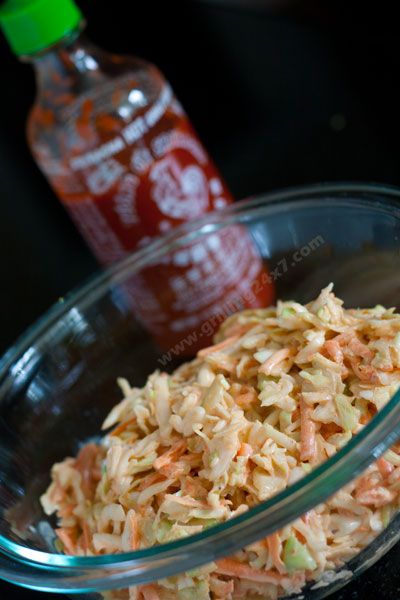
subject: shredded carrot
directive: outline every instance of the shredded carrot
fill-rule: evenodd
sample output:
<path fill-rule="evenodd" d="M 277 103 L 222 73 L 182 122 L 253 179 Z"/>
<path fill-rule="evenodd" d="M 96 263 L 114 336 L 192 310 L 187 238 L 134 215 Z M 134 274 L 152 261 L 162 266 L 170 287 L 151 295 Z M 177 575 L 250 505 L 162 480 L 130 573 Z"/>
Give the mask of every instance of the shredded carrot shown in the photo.
<path fill-rule="evenodd" d="M 181 476 L 188 472 L 186 464 L 181 461 L 174 463 L 170 463 L 165 465 L 159 469 L 159 473 L 168 479 L 177 479 Z"/>
<path fill-rule="evenodd" d="M 96 482 L 93 478 L 93 470 L 100 448 L 95 444 L 87 444 L 82 447 L 75 461 L 74 468 L 81 474 L 82 482 L 82 490 L 86 498 L 91 499 L 95 491 Z"/>
<path fill-rule="evenodd" d="M 139 589 L 142 596 L 143 600 L 160 600 L 159 589 L 160 588 L 156 585 L 152 584 L 147 584 L 149 585 L 141 586 Z"/>
<path fill-rule="evenodd" d="M 223 575 L 246 579 L 252 581 L 263 583 L 270 583 L 279 584 L 283 577 L 279 574 L 269 570 L 258 569 L 250 567 L 248 564 L 243 563 L 231 558 L 226 558 L 216 561 L 217 567 L 214 572 Z"/>
<path fill-rule="evenodd" d="M 352 352 L 357 356 L 359 356 L 369 362 L 374 358 L 374 352 L 365 344 L 360 340 L 354 332 L 351 332 L 348 337 L 349 340 L 347 345 L 348 349 Z"/>
<path fill-rule="evenodd" d="M 339 364 L 343 364 L 344 358 L 344 356 L 341 348 L 339 343 L 336 339 L 333 339 L 326 341 L 323 348 L 325 349 L 328 354 L 334 361 L 335 362 Z"/>
<path fill-rule="evenodd" d="M 246 392 L 241 394 L 240 394 L 235 397 L 235 402 L 242 408 L 246 408 L 250 407 L 253 403 L 257 401 L 257 394 L 254 390 L 250 390 Z"/>
<path fill-rule="evenodd" d="M 297 408 L 293 411 L 292 416 L 292 422 L 294 422 L 300 418 L 300 410 L 301 409 Z"/>
<path fill-rule="evenodd" d="M 388 461 L 384 458 L 382 457 L 377 460 L 377 464 L 380 474 L 385 478 L 389 476 L 394 470 L 394 466 Z"/>
<path fill-rule="evenodd" d="M 293 354 L 293 350 L 289 348 L 284 348 L 277 351 L 264 362 L 259 368 L 259 372 L 268 375 L 270 375 L 273 368 Z"/>
<path fill-rule="evenodd" d="M 132 530 L 130 543 L 133 550 L 135 550 L 139 548 L 140 539 L 139 530 L 139 522 L 138 515 L 136 514 L 131 514 L 130 517 L 131 526 L 131 530 Z"/>
<path fill-rule="evenodd" d="M 256 325 L 256 323 L 248 323 L 246 324 L 242 324 L 234 325 L 226 329 L 224 333 L 228 337 L 238 336 L 241 337 Z"/>
<path fill-rule="evenodd" d="M 82 528 L 83 548 L 86 552 L 87 551 L 89 550 L 91 541 L 91 537 L 89 527 L 87 523 L 84 519 L 81 519 L 80 524 Z"/>
<path fill-rule="evenodd" d="M 359 492 L 357 492 L 356 496 L 357 502 L 364 506 L 373 506 L 376 508 L 384 506 L 392 502 L 396 497 L 396 492 L 383 487 L 376 487 L 376 488 Z"/>
<path fill-rule="evenodd" d="M 137 421 L 136 417 L 132 417 L 126 421 L 121 423 L 114 429 L 108 434 L 111 436 L 117 436 L 119 435 L 126 430 L 129 426 Z"/>
<path fill-rule="evenodd" d="M 166 452 L 161 455 L 154 461 L 153 465 L 156 470 L 158 470 L 162 467 L 168 464 L 172 461 L 177 459 L 180 455 L 184 453 L 187 448 L 187 443 L 185 439 L 181 439 L 173 444 Z"/>
<path fill-rule="evenodd" d="M 54 530 L 56 534 L 61 541 L 64 547 L 68 554 L 74 555 L 76 552 L 76 540 L 72 539 L 76 537 L 76 532 L 75 528 L 62 527 Z"/>
<path fill-rule="evenodd" d="M 274 567 L 281 573 L 285 572 L 286 568 L 280 556 L 281 548 L 281 541 L 280 537 L 278 533 L 274 533 L 266 538 L 266 543 L 273 562 Z"/>
<path fill-rule="evenodd" d="M 354 357 L 359 357 L 363 359 L 368 363 L 373 359 L 374 355 L 373 351 L 364 343 L 359 339 L 354 331 L 346 332 L 338 335 L 334 338 L 325 342 L 324 348 L 330 357 L 337 363 L 343 365 L 344 359 L 344 355 L 354 360 Z"/>
<path fill-rule="evenodd" d="M 368 474 L 359 478 L 356 483 L 356 489 L 357 493 L 362 492 L 369 490 L 375 486 L 375 483 L 370 474 Z"/>
<path fill-rule="evenodd" d="M 225 339 L 221 342 L 217 344 L 204 348 L 199 351 L 197 355 L 200 358 L 204 357 L 208 355 L 222 350 L 232 345 L 235 341 L 239 339 L 239 335 L 234 335 Z"/>
<path fill-rule="evenodd" d="M 306 404 L 302 398 L 300 404 L 301 423 L 300 424 L 301 435 L 300 448 L 300 457 L 302 461 L 309 461 L 314 459 L 316 454 L 316 440 L 315 435 L 316 429 L 314 421 L 312 419 L 312 408 Z"/>
<path fill-rule="evenodd" d="M 70 517 L 73 513 L 75 506 L 74 504 L 66 504 L 61 508 L 58 510 L 59 514 L 62 518 L 66 518 Z"/>
<path fill-rule="evenodd" d="M 251 445 L 246 443 L 241 443 L 240 447 L 237 453 L 237 456 L 245 456 L 247 457 L 252 455 L 253 453 L 253 449 Z"/>
<path fill-rule="evenodd" d="M 156 370 L 141 389 L 121 384 L 124 397 L 119 418 L 97 448 L 90 444 L 82 449 L 76 459 L 70 458 L 52 468 L 52 483 L 42 501 L 46 514 L 54 512 L 60 520 L 58 534 L 66 554 L 102 554 L 106 552 L 132 551 L 202 531 L 210 525 L 244 514 L 247 510 L 300 476 L 308 465 L 313 468 L 331 456 L 373 416 L 383 400 L 392 393 L 400 374 L 384 375 L 379 363 L 397 365 L 394 348 L 400 327 L 400 316 L 387 312 L 379 324 L 379 310 L 346 312 L 327 288 L 318 301 L 309 303 L 288 330 L 280 321 L 280 308 L 245 313 L 228 321 L 213 340 L 219 343 L 199 351 L 199 359 L 183 364 L 169 376 L 171 385 L 166 386 L 166 373 Z M 158 600 L 165 597 L 200 597 L 203 593 L 218 598 L 291 594 L 324 570 L 324 565 L 337 567 L 366 545 L 374 534 L 374 523 L 384 523 L 399 504 L 400 467 L 395 468 L 396 455 L 389 453 L 378 459 L 344 494 L 303 514 L 298 521 L 272 534 L 230 558 L 217 560 L 209 571 L 189 582 L 186 573 L 170 580 L 137 587 L 130 594 L 137 600 Z M 347 398 L 357 397 L 348 432 L 338 424 L 333 398 L 341 391 Z M 301 564 L 292 572 L 288 558 L 297 541 L 320 551 L 318 563 Z M 349 519 L 354 525 L 357 544 L 348 547 L 340 541 L 342 526 Z M 310 319 L 310 314 L 318 315 L 321 304 L 332 319 Z M 130 405 L 131 389 L 137 393 L 138 406 Z M 222 369 L 234 372 L 222 376 Z M 160 394 L 148 392 L 159 388 Z M 390 351 L 391 361 L 384 360 Z M 395 448 L 400 455 L 400 442 Z"/>
<path fill-rule="evenodd" d="M 202 502 L 201 500 L 197 500 L 194 498 L 187 496 L 172 496 L 170 495 L 174 502 L 190 508 L 205 508 L 203 509 L 209 508 L 209 506 L 207 502 Z"/>
<path fill-rule="evenodd" d="M 235 371 L 237 360 L 228 355 L 221 353 L 210 353 L 208 356 L 208 360 L 212 366 L 232 374 Z"/>
<path fill-rule="evenodd" d="M 361 381 L 365 381 L 369 383 L 376 384 L 380 384 L 380 380 L 377 372 L 375 368 L 370 365 L 362 365 L 360 360 L 354 357 L 350 358 L 350 363 L 353 370 L 356 375 Z"/>
<path fill-rule="evenodd" d="M 319 431 L 324 438 L 325 439 L 335 434 L 340 433 L 342 432 L 342 428 L 335 423 L 323 423 L 321 426 Z"/>
<path fill-rule="evenodd" d="M 145 490 L 149 486 L 162 481 L 165 479 L 164 476 L 157 472 L 153 472 L 143 478 L 137 489 L 137 491 L 141 491 Z"/>
<path fill-rule="evenodd" d="M 51 501 L 56 504 L 59 504 L 64 500 L 65 496 L 65 491 L 63 487 L 57 482 L 52 489 L 50 495 Z"/>

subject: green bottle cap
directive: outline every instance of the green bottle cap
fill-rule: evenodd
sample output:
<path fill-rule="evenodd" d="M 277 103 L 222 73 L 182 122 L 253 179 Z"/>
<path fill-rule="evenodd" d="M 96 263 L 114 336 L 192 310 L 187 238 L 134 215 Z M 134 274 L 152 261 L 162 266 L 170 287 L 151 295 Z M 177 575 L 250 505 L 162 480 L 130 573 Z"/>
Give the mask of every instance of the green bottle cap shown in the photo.
<path fill-rule="evenodd" d="M 81 12 L 72 0 L 7 0 L 0 6 L 0 25 L 13 51 L 18 55 L 29 55 L 44 49 L 55 43 L 70 32 L 77 28 L 82 19 Z"/>

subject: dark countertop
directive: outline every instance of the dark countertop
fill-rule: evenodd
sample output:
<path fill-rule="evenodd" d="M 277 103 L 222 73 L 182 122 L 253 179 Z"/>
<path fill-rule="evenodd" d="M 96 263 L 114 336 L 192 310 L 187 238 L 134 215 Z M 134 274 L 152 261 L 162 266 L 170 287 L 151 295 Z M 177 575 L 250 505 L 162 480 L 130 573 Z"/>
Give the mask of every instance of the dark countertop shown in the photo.
<path fill-rule="evenodd" d="M 343 1 L 321 3 L 312 0 L 268 2 L 265 9 L 240 8 L 243 3 L 181 1 L 135 3 L 134 21 L 125 18 L 126 2 L 113 0 L 114 25 L 110 27 L 108 2 L 81 0 L 80 4 L 88 16 L 89 34 L 101 46 L 120 52 L 135 53 L 153 60 L 170 80 L 234 193 L 239 197 L 290 185 L 333 180 L 373 181 L 400 184 L 399 118 L 400 94 L 397 83 L 400 70 L 397 24 L 393 6 L 387 1 L 370 7 L 364 3 L 362 11 Z M 24 138 L 25 117 L 33 97 L 33 81 L 29 66 L 17 64 L 0 41 L 3 80 L 13 82 L 2 90 L 0 105 L 7 119 L 2 119 L 0 139 L 0 274 L 1 351 L 5 350 L 25 328 L 59 297 L 94 272 L 96 263 L 31 160 Z M 331 598 L 338 600 L 363 600 L 376 594 L 388 600 L 400 600 L 399 544 L 365 574 Z M 0 599 L 5 600 L 57 600 L 59 596 L 23 590 L 0 581 Z M 151 27 L 133 27 L 132 22 L 151 23 Z M 154 10 L 159 18 L 153 21 Z"/>

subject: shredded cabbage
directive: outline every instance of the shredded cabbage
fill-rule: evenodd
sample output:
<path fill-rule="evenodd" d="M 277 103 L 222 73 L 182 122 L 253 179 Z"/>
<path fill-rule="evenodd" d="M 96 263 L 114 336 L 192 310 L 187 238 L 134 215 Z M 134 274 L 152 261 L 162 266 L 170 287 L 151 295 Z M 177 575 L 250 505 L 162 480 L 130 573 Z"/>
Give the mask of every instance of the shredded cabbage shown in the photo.
<path fill-rule="evenodd" d="M 41 502 L 46 514 L 56 513 L 58 520 L 58 550 L 75 555 L 113 554 L 163 544 L 201 532 L 246 512 L 249 508 L 289 487 L 345 445 L 400 388 L 400 314 L 380 306 L 370 309 L 346 310 L 328 285 L 315 300 L 304 306 L 292 301 L 278 302 L 277 307 L 246 311 L 230 316 L 222 325 L 215 338 L 215 346 L 201 350 L 193 361 L 184 364 L 171 374 L 154 371 L 143 388 L 135 388 L 125 379 L 117 380 L 124 397 L 103 422 L 105 433 L 101 443 L 84 445 L 76 458 L 68 458 L 52 467 L 52 482 Z M 272 599 L 298 592 L 308 579 L 317 579 L 358 553 L 388 524 L 400 504 L 400 446 L 392 448 L 360 477 L 292 524 L 234 555 L 190 572 L 123 592 L 107 592 L 107 599 L 146 600 L 248 600 L 260 597 Z"/>

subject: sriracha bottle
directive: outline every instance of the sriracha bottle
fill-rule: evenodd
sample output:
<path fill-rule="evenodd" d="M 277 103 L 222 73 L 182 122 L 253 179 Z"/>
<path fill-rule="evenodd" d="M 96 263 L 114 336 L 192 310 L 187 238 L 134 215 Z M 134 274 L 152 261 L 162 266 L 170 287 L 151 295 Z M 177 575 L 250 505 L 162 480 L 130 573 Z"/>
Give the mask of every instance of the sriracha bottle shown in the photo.
<path fill-rule="evenodd" d="M 220 175 L 195 133 L 186 115 L 166 80 L 155 66 L 138 58 L 112 55 L 96 47 L 84 37 L 82 15 L 73 0 L 6 0 L 0 11 L 0 22 L 11 46 L 17 55 L 31 62 L 36 72 L 37 96 L 28 121 L 28 140 L 36 161 L 101 264 L 110 265 L 155 237 L 188 220 L 194 219 L 232 202 L 232 198 Z M 163 348 L 169 348 L 197 329 L 208 319 L 217 317 L 232 301 L 240 308 L 265 306 L 272 301 L 272 284 L 247 232 L 238 226 L 232 226 L 170 256 L 167 264 L 146 269 L 130 283 L 129 290 L 142 324 L 151 331 Z M 203 328 L 201 345 L 206 344 L 212 332 Z M 219 282 L 219 293 L 215 295 L 216 277 Z"/>

